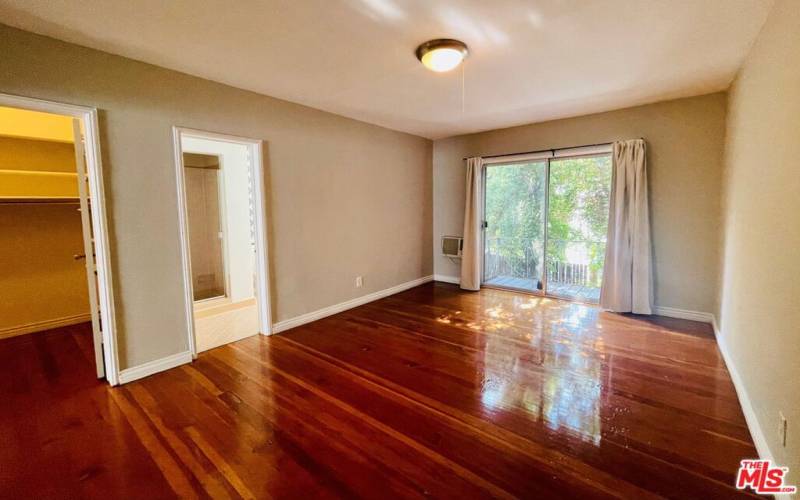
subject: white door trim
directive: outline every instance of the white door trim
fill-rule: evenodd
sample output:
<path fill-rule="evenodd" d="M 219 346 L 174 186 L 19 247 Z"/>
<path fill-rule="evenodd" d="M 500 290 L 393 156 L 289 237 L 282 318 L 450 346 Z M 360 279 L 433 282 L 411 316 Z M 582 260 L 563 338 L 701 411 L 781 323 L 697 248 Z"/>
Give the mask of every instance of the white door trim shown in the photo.
<path fill-rule="evenodd" d="M 266 207 L 266 201 L 264 181 L 263 144 L 261 140 L 229 135 L 182 127 L 173 126 L 173 144 L 177 186 L 179 227 L 180 234 L 185 315 L 187 326 L 187 339 L 192 358 L 197 357 L 193 303 L 194 305 L 187 213 L 187 206 L 181 137 L 191 137 L 229 142 L 248 146 L 250 150 L 255 209 L 256 255 L 256 281 L 259 327 L 259 332 L 265 336 L 273 333 L 271 308 Z"/>
<path fill-rule="evenodd" d="M 4 106 L 69 116 L 79 119 L 83 125 L 87 174 L 89 183 L 89 192 L 92 203 L 91 214 L 94 233 L 97 277 L 100 307 L 100 316 L 102 324 L 103 352 L 106 379 L 112 385 L 119 384 L 119 371 L 112 275 L 104 190 L 102 161 L 100 152 L 99 131 L 96 108 L 62 103 L 0 93 L 0 106 Z"/>

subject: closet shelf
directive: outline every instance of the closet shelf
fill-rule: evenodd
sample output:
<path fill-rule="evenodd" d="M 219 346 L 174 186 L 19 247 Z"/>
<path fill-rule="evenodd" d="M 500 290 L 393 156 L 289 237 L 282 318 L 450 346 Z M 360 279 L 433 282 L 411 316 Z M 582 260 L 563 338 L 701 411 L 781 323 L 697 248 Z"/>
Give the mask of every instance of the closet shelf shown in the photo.
<path fill-rule="evenodd" d="M 45 203 L 62 202 L 67 203 L 77 201 L 79 196 L 78 192 L 77 173 L 64 172 L 17 170 L 0 170 L 0 203 Z"/>

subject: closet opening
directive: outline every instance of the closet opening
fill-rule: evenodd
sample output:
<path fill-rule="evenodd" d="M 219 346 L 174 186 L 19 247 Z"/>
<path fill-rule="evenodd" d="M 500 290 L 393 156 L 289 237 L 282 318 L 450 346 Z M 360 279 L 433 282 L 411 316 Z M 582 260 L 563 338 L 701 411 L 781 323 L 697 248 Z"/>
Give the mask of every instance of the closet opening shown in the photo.
<path fill-rule="evenodd" d="M 104 203 L 95 109 L 0 94 L 0 254 L 0 286 L 4 292 L 0 304 L 0 356 L 16 356 L 28 349 L 42 361 L 40 365 L 45 375 L 59 374 L 70 379 L 95 376 L 115 385 L 118 379 Z M 73 364 L 67 375 L 61 368 L 70 352 L 81 352 L 86 364 Z M 24 377 L 40 377 L 28 367 Z"/>

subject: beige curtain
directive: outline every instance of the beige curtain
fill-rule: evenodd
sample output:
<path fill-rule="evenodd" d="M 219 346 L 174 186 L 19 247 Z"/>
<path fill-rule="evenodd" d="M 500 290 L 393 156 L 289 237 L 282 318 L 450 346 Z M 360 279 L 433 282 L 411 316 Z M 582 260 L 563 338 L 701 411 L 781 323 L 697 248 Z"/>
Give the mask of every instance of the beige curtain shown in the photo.
<path fill-rule="evenodd" d="M 479 290 L 481 282 L 482 253 L 481 248 L 481 223 L 482 219 L 481 192 L 483 161 L 480 157 L 467 158 L 466 191 L 463 237 L 463 244 L 460 287 L 466 290 Z"/>
<path fill-rule="evenodd" d="M 639 314 L 652 314 L 652 298 L 653 294 L 647 177 L 646 166 L 646 146 L 643 139 L 614 142 L 613 148 L 613 166 L 609 224 L 600 304 L 603 308 L 617 312 L 631 312 Z"/>

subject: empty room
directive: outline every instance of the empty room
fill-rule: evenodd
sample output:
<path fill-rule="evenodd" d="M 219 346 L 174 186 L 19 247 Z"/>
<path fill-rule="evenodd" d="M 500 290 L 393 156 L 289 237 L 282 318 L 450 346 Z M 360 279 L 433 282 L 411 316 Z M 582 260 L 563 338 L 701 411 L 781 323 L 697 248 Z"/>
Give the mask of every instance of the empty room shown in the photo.
<path fill-rule="evenodd" d="M 242 1 L 0 0 L 0 498 L 796 498 L 800 476 L 800 2 L 796 0 L 354 0 Z"/>

